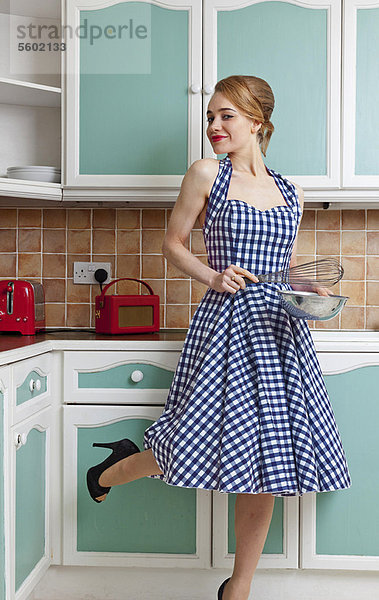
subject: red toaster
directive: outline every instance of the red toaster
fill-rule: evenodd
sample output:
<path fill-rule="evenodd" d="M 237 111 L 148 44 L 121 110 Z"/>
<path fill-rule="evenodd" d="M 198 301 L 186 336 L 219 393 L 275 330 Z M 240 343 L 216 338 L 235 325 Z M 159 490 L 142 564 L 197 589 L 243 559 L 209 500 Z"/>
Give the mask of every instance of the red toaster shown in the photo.
<path fill-rule="evenodd" d="M 44 290 L 42 284 L 23 280 L 11 280 L 0 280 L 0 331 L 5 332 L 19 332 L 24 335 L 33 335 L 38 331 L 45 328 L 45 307 Z"/>
<path fill-rule="evenodd" d="M 154 332 L 159 330 L 159 296 L 154 294 L 152 288 L 145 282 L 141 280 L 132 278 L 121 278 L 113 281 L 106 285 L 99 296 L 95 297 L 95 329 L 97 333 L 117 334 Z M 127 280 L 137 281 L 146 286 L 150 293 L 149 295 L 106 295 L 106 291 L 117 282 Z"/>

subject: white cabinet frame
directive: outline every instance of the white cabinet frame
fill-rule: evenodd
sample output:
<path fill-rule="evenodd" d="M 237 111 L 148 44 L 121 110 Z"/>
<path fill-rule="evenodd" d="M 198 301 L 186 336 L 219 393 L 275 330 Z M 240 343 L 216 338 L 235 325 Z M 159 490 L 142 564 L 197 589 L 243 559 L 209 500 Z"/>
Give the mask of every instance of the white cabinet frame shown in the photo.
<path fill-rule="evenodd" d="M 379 7 L 379 0 L 344 0 L 344 7 L 343 26 L 344 30 L 343 47 L 343 162 L 342 186 L 352 188 L 379 188 L 379 175 L 355 175 L 355 169 L 356 147 L 356 68 L 357 34 L 357 13 L 358 9 L 369 9 Z"/>
<path fill-rule="evenodd" d="M 341 61 L 341 0 L 279 0 L 301 7 L 311 9 L 326 9 L 328 14 L 327 23 L 327 174 L 318 176 L 299 176 L 287 172 L 286 176 L 303 187 L 315 189 L 338 188 L 340 184 L 340 147 Z M 204 114 L 206 105 L 209 101 L 217 80 L 217 12 L 223 10 L 234 10 L 246 7 L 263 1 L 261 0 L 205 0 L 204 5 L 204 58 L 204 89 L 205 93 Z M 204 130 L 203 141 L 204 157 L 216 157 Z"/>
<path fill-rule="evenodd" d="M 66 73 L 63 98 L 66 109 L 64 129 L 65 133 L 65 146 L 64 151 L 65 163 L 64 195 L 67 199 L 74 198 L 75 192 L 71 195 L 68 188 L 73 187 L 97 188 L 90 191 L 91 199 L 97 198 L 103 200 L 127 197 L 136 200 L 142 200 L 148 196 L 163 199 L 172 199 L 176 194 L 175 186 L 179 188 L 183 177 L 179 175 L 79 175 L 79 92 L 80 74 L 79 70 L 80 50 L 80 39 L 75 35 L 72 40 L 68 39 L 64 71 Z M 202 19 L 201 2 L 197 0 L 138 0 L 173 10 L 187 10 L 189 15 L 189 25 L 188 104 L 188 166 L 201 157 L 201 45 Z M 120 0 L 67 0 L 66 4 L 65 23 L 76 29 L 80 23 L 80 11 L 101 9 L 118 4 Z M 124 188 L 123 190 L 109 191 L 113 187 Z"/>
<path fill-rule="evenodd" d="M 76 550 L 77 528 L 77 429 L 81 427 L 89 427 L 105 425 L 118 422 L 128 417 L 157 420 L 163 411 L 163 407 L 117 406 L 90 407 L 86 406 L 64 406 L 63 410 L 64 426 L 64 486 L 63 561 L 63 565 L 146 567 L 210 568 L 211 499 L 211 491 L 198 489 L 196 493 L 196 508 L 197 520 L 196 529 L 197 551 L 196 555 L 155 554 L 145 553 L 97 552 L 80 552 Z"/>

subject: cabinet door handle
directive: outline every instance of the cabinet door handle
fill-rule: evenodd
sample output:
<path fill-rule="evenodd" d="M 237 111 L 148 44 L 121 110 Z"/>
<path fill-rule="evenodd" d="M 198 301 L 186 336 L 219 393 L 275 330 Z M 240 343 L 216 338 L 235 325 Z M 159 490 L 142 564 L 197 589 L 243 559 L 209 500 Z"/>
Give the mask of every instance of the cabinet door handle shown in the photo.
<path fill-rule="evenodd" d="M 205 93 L 206 94 L 208 95 L 213 93 L 214 89 L 214 85 L 206 84 L 203 89 Z"/>
<path fill-rule="evenodd" d="M 197 94 L 201 92 L 201 85 L 199 84 L 192 84 L 190 88 L 190 89 L 193 94 Z"/>
<path fill-rule="evenodd" d="M 29 383 L 29 388 L 32 393 L 35 390 L 40 391 L 41 389 L 41 382 L 38 378 L 37 380 L 31 379 Z"/>
<path fill-rule="evenodd" d="M 26 433 L 19 434 L 21 433 L 16 433 L 14 439 L 14 443 L 16 447 L 17 448 L 21 447 L 21 446 L 26 444 L 27 438 L 27 437 Z"/>
<path fill-rule="evenodd" d="M 139 370 L 136 370 L 131 373 L 131 378 L 133 382 L 138 382 L 142 380 L 144 376 L 143 372 Z"/>

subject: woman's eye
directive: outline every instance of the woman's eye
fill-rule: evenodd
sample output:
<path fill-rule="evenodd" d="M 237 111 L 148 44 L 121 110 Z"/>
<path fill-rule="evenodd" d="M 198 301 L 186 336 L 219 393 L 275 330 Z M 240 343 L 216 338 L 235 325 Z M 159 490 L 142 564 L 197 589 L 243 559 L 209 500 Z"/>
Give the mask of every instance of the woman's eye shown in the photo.
<path fill-rule="evenodd" d="M 223 114 L 223 118 L 225 117 L 229 119 L 230 118 L 234 118 L 232 117 L 234 116 L 230 115 L 225 114 L 224 116 Z M 212 122 L 213 118 L 214 117 L 208 117 L 207 120 L 208 123 Z"/>

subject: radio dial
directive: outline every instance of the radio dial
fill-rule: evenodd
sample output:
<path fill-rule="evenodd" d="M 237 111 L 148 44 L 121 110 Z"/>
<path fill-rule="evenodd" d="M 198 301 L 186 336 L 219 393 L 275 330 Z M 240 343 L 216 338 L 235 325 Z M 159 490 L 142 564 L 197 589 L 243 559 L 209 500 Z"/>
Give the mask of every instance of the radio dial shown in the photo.
<path fill-rule="evenodd" d="M 144 375 L 142 371 L 138 370 L 136 370 L 132 372 L 131 377 L 132 381 L 135 382 L 139 382 L 143 379 Z"/>

